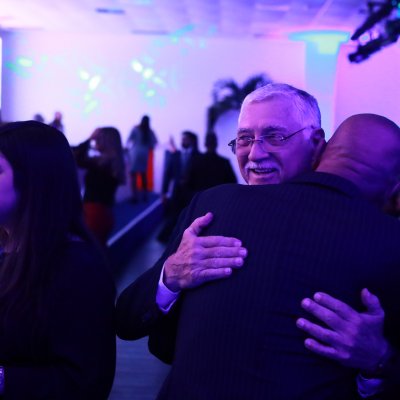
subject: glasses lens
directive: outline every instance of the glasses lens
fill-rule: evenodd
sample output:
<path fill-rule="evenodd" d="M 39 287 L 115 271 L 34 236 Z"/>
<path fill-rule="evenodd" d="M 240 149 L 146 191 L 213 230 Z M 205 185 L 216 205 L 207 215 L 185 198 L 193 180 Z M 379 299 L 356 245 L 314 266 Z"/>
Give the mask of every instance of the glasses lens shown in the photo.
<path fill-rule="evenodd" d="M 263 141 L 261 145 L 264 151 L 268 151 L 268 148 L 272 146 L 274 147 L 281 146 L 285 144 L 285 141 L 282 135 L 278 134 L 270 134 L 272 135 L 267 135 L 262 137 Z"/>
<path fill-rule="evenodd" d="M 242 155 L 240 154 L 245 154 L 249 152 L 253 141 L 252 142 L 252 138 L 245 137 L 241 137 L 236 139 L 235 140 L 236 149 L 235 147 L 236 154 Z"/>

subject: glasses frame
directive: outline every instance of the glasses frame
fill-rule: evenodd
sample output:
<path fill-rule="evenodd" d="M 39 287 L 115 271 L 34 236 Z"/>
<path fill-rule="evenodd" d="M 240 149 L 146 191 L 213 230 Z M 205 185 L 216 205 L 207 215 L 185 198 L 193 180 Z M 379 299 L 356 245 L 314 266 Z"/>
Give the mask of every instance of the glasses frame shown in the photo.
<path fill-rule="evenodd" d="M 263 138 L 269 138 L 273 137 L 278 139 L 282 144 L 295 135 L 300 132 L 309 127 L 310 126 L 306 126 L 290 134 L 285 136 L 280 134 L 269 134 L 263 135 L 256 139 L 255 138 L 249 139 L 249 142 L 247 146 L 245 146 L 246 150 L 248 148 L 250 153 L 250 151 L 252 147 L 255 142 L 263 143 L 266 140 Z M 233 153 L 234 154 L 236 154 L 236 145 L 238 138 L 235 138 L 228 143 L 228 146 L 230 146 Z"/>

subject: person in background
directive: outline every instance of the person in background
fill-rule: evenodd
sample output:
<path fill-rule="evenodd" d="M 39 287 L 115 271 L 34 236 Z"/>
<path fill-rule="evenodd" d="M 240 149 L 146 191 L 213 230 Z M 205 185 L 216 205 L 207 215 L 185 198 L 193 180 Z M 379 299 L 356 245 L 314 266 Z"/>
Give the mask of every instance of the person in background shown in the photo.
<path fill-rule="evenodd" d="M 195 193 L 199 191 L 204 190 L 217 185 L 228 183 L 237 183 L 236 177 L 229 160 L 217 154 L 218 140 L 215 133 L 211 132 L 206 135 L 205 142 L 206 152 L 195 158 L 189 167 L 187 180 L 187 184 L 190 190 Z"/>
<path fill-rule="evenodd" d="M 194 192 L 189 184 L 189 172 L 194 161 L 199 158 L 201 154 L 198 149 L 198 137 L 194 132 L 188 131 L 182 131 L 181 150 L 177 150 L 172 140 L 171 143 L 171 151 L 167 151 L 165 156 L 163 180 L 162 185 L 162 198 L 167 210 L 167 216 L 166 221 L 158 236 L 158 240 L 165 243 L 169 240 L 177 221 L 180 213 L 190 202 L 194 194 Z M 170 198 L 167 197 L 168 192 L 172 192 Z"/>
<path fill-rule="evenodd" d="M 78 167 L 85 168 L 83 204 L 85 221 L 89 229 L 103 246 L 106 246 L 108 237 L 112 230 L 114 225 L 114 218 L 112 208 L 115 202 L 115 196 L 118 186 L 125 183 L 125 168 L 120 133 L 115 127 L 104 127 L 96 129 L 88 139 L 73 149 Z"/>
<path fill-rule="evenodd" d="M 45 123 L 45 119 L 44 118 L 40 113 L 36 113 L 33 117 L 33 120 L 38 122 Z"/>
<path fill-rule="evenodd" d="M 142 119 L 139 125 L 135 126 L 132 130 L 128 139 L 129 158 L 130 164 L 129 168 L 130 172 L 132 195 L 132 202 L 138 202 L 138 177 L 141 177 L 143 192 L 143 197 L 146 202 L 147 198 L 148 187 L 147 180 L 147 172 L 149 156 L 150 153 L 154 148 L 157 143 L 157 139 L 154 132 L 150 126 L 150 119 L 146 114 Z"/>
<path fill-rule="evenodd" d="M 92 399 L 107 400 L 113 381 L 115 364 L 115 343 L 114 306 L 115 290 L 109 268 L 85 227 L 82 216 L 82 204 L 74 159 L 67 141 L 63 134 L 47 125 L 34 121 L 8 123 L 0 128 L 0 240 L 3 251 L 0 270 L 0 392 L 5 399 L 82 400 Z"/>
<path fill-rule="evenodd" d="M 49 125 L 54 128 L 60 131 L 60 132 L 65 133 L 64 130 L 64 126 L 62 122 L 62 114 L 60 111 L 56 111 L 54 115 L 54 119 L 53 120 Z"/>

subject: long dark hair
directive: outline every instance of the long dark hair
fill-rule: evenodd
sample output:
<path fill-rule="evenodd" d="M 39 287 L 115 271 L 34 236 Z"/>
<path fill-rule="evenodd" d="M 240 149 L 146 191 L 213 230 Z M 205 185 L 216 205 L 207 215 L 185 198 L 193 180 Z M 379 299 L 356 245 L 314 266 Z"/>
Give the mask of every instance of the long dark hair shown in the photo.
<path fill-rule="evenodd" d="M 125 175 L 125 165 L 123 153 L 123 150 L 120 132 L 114 127 L 102 127 L 98 129 L 98 135 L 96 140 L 102 143 L 101 157 L 104 161 L 104 163 L 109 165 L 111 174 L 114 178 L 118 180 L 119 184 L 124 184 L 126 179 Z"/>
<path fill-rule="evenodd" d="M 141 132 L 142 132 L 141 143 L 145 145 L 149 145 L 152 141 L 152 132 L 150 126 L 150 117 L 146 115 L 144 115 L 141 120 L 140 124 L 138 125 Z"/>
<path fill-rule="evenodd" d="M 91 241 L 83 222 L 81 199 L 75 163 L 69 144 L 64 135 L 56 129 L 36 121 L 26 121 L 6 124 L 0 128 L 0 151 L 12 167 L 14 179 L 14 187 L 17 194 L 17 202 L 15 216 L 6 231 L 2 227 L 1 238 L 3 247 L 6 251 L 6 257 L 0 269 L 0 301 L 5 299 L 8 307 L 18 304 L 28 305 L 32 312 L 39 307 L 40 296 L 58 264 L 55 260 L 61 256 L 67 242 L 72 237 Z"/>

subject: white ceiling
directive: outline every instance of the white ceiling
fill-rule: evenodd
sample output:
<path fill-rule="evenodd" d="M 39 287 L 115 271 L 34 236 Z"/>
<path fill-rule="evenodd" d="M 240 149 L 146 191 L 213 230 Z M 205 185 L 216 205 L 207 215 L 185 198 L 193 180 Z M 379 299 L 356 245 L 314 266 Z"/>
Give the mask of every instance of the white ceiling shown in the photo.
<path fill-rule="evenodd" d="M 0 0 L 0 30 L 31 29 L 54 31 L 108 33 L 164 34 L 237 37 L 254 36 L 279 37 L 289 32 L 318 29 L 329 29 L 354 31 L 366 18 L 366 0 Z M 115 11 L 101 14 L 98 9 Z"/>

